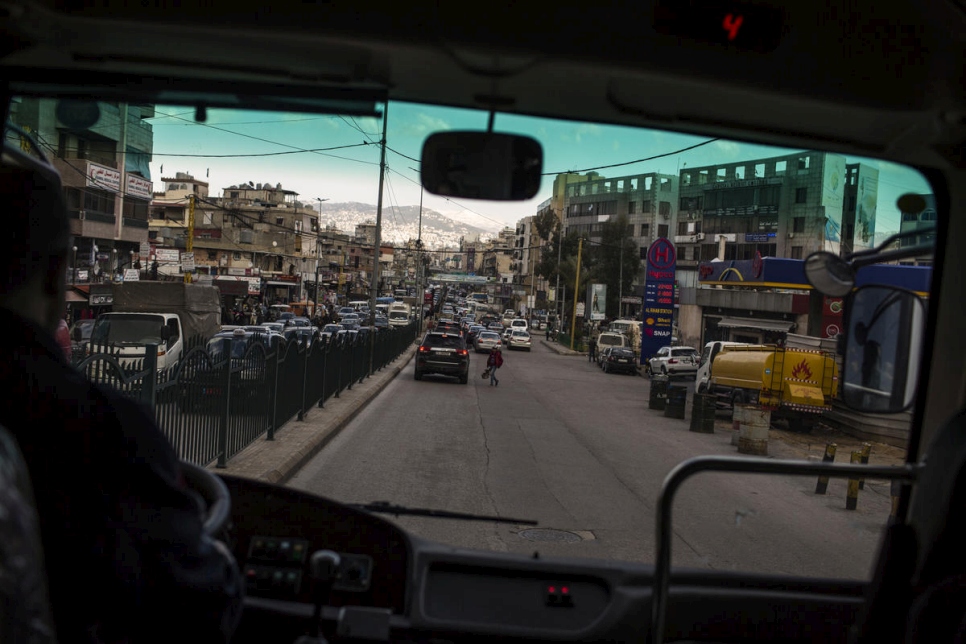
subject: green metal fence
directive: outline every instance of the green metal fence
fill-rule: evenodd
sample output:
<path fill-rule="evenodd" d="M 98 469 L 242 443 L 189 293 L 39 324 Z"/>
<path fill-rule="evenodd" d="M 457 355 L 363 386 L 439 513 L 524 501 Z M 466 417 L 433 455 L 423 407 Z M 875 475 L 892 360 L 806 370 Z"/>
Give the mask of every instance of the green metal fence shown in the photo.
<path fill-rule="evenodd" d="M 312 407 L 323 409 L 326 401 L 357 384 L 388 365 L 414 343 L 416 322 L 407 326 L 384 329 L 375 334 L 333 336 L 333 341 L 302 342 L 277 340 L 272 345 L 258 340 L 250 340 L 241 348 L 235 346 L 231 338 L 222 339 L 221 351 L 211 351 L 201 338 L 189 342 L 179 363 L 165 372 L 157 369 L 157 345 L 149 344 L 144 356 L 134 360 L 119 357 L 117 350 L 104 346 L 92 346 L 89 353 L 75 357 L 74 366 L 95 382 L 109 386 L 143 402 L 154 410 L 158 425 L 174 446 L 180 458 L 199 465 L 215 463 L 221 467 L 246 447 L 262 437 L 273 441 L 276 432 L 295 417 L 302 421 Z"/>

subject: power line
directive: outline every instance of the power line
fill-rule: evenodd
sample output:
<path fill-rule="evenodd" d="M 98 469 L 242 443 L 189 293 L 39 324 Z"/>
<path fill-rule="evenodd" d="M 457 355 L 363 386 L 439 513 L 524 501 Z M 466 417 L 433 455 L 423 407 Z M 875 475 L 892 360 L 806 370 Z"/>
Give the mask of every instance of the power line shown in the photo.
<path fill-rule="evenodd" d="M 310 150 L 287 144 L 282 143 L 259 137 L 230 130 L 216 126 L 204 123 L 198 123 L 189 119 L 185 119 L 174 115 L 168 115 L 177 119 L 216 130 L 271 144 L 280 146 L 303 152 L 311 152 Z M 380 165 L 377 163 L 329 154 L 322 152 L 314 152 L 315 154 L 371 165 Z"/>
<path fill-rule="evenodd" d="M 420 164 L 421 160 L 412 157 L 397 151 L 390 147 L 386 146 L 388 150 L 402 157 Z"/>
<path fill-rule="evenodd" d="M 317 116 L 319 117 L 314 117 L 291 119 L 252 121 L 245 121 L 223 122 L 219 123 L 219 125 L 236 125 L 240 124 L 244 125 L 251 124 L 265 124 L 292 123 L 319 120 L 330 118 L 332 118 L 327 116 Z M 195 112 L 191 111 L 172 116 L 177 116 L 189 114 L 193 114 Z M 195 120 L 192 124 L 205 124 Z M 160 118 L 158 117 L 150 117 L 153 118 Z"/>
<path fill-rule="evenodd" d="M 673 151 L 631 161 L 586 168 L 578 170 L 570 170 L 555 172 L 544 172 L 541 176 L 554 176 L 559 174 L 578 173 L 620 167 L 650 161 L 679 154 L 701 147 L 720 140 L 720 138 L 713 138 L 697 144 Z"/>
<path fill-rule="evenodd" d="M 141 151 L 126 152 L 128 155 L 149 156 L 183 157 L 194 158 L 241 158 L 264 157 L 310 153 L 368 146 L 373 144 L 368 142 L 363 143 L 342 145 L 325 148 L 321 148 L 265 153 L 225 154 L 199 154 L 147 152 Z M 64 151 L 78 151 L 81 149 L 68 147 Z"/>
<path fill-rule="evenodd" d="M 488 220 L 498 224 L 502 227 L 507 227 L 508 225 L 504 222 L 500 221 L 488 216 L 482 214 L 458 203 L 447 197 L 439 197 L 461 208 Z M 397 171 L 389 169 L 390 171 L 397 175 L 418 186 L 422 187 L 420 183 Z"/>

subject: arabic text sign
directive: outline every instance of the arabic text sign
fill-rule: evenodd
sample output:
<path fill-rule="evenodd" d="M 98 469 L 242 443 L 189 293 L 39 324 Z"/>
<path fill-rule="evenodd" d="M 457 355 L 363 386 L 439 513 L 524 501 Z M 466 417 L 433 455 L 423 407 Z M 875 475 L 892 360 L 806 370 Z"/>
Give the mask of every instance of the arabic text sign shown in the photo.
<path fill-rule="evenodd" d="M 126 178 L 126 194 L 132 196 L 145 199 L 151 199 L 153 195 L 152 190 L 152 182 L 133 174 L 128 174 Z"/>
<path fill-rule="evenodd" d="M 672 243 L 665 238 L 659 238 L 652 243 L 647 252 L 646 275 L 643 303 L 643 332 L 641 340 L 640 360 L 642 365 L 662 347 L 671 343 L 674 308 L 674 296 L 676 265 L 676 251 Z"/>
<path fill-rule="evenodd" d="M 87 172 L 87 186 L 116 192 L 120 191 L 121 181 L 121 173 L 117 170 L 88 161 Z"/>

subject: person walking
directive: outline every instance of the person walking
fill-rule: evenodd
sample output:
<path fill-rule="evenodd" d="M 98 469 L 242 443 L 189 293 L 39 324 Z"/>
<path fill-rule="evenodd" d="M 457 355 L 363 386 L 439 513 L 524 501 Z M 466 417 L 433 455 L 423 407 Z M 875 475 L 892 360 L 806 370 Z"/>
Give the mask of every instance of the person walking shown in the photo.
<path fill-rule="evenodd" d="M 589 335 L 588 349 L 588 359 L 592 362 L 596 361 L 597 349 L 597 333 L 596 329 L 592 329 Z"/>
<path fill-rule="evenodd" d="M 487 360 L 487 366 L 490 376 L 490 386 L 498 386 L 499 382 L 496 376 L 496 372 L 503 364 L 503 359 L 501 351 L 499 347 L 493 347 Z"/>

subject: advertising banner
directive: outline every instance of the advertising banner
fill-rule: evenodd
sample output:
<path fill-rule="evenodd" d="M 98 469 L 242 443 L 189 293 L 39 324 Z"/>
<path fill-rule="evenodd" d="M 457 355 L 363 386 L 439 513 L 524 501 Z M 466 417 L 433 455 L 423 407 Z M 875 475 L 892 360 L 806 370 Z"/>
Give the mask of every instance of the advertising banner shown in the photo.
<path fill-rule="evenodd" d="M 606 284 L 590 284 L 587 286 L 586 303 L 586 307 L 589 312 L 588 321 L 600 321 L 606 318 Z"/>
<path fill-rule="evenodd" d="M 667 238 L 658 238 L 649 247 L 646 258 L 646 276 L 643 303 L 643 334 L 641 340 L 640 360 L 642 365 L 662 347 L 671 344 L 674 309 L 674 296 L 676 265 L 676 253 L 674 245 Z"/>

